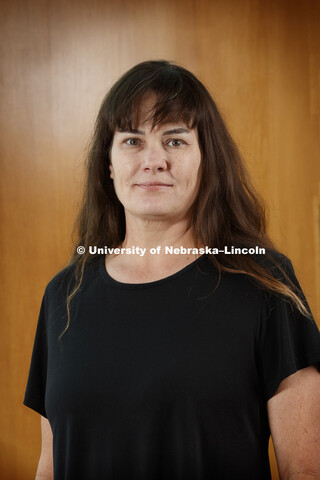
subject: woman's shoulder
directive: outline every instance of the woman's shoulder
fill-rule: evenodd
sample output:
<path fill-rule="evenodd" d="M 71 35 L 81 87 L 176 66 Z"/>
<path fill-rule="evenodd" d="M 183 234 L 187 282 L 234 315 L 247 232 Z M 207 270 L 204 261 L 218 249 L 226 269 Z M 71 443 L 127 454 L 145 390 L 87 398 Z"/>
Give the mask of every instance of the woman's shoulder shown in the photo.
<path fill-rule="evenodd" d="M 277 279 L 281 281 L 285 280 L 286 276 L 292 276 L 294 273 L 292 263 L 288 256 L 278 250 L 269 248 L 265 248 L 259 253 L 247 254 L 248 247 L 244 245 L 246 252 L 241 254 L 247 258 L 245 265 L 251 265 L 250 271 L 255 270 L 254 265 L 260 267 Z M 211 269 L 216 271 L 216 266 L 210 257 L 211 256 L 204 255 L 201 264 L 206 265 Z M 239 262 L 235 264 L 227 263 L 227 267 L 237 270 L 244 270 L 243 266 L 244 262 Z M 222 275 L 227 277 L 234 276 L 232 272 L 228 271 L 222 271 Z M 242 278 L 248 278 L 248 275 L 244 273 Z"/>
<path fill-rule="evenodd" d="M 263 267 L 267 272 L 270 275 L 284 286 L 283 290 L 278 289 L 277 291 L 266 289 L 265 293 L 268 298 L 273 298 L 276 300 L 279 298 L 284 298 L 289 301 L 287 294 L 284 294 L 284 289 L 288 288 L 304 302 L 305 302 L 305 297 L 302 289 L 296 274 L 296 272 L 292 262 L 288 256 L 279 251 L 270 249 L 266 251 L 266 255 L 262 258 L 256 259 L 257 264 Z"/>
<path fill-rule="evenodd" d="M 73 280 L 75 273 L 76 266 L 73 262 L 72 264 L 67 264 L 50 278 L 50 277 L 45 289 L 45 296 L 50 297 L 62 291 L 66 291 L 68 288 L 72 287 Z"/>
<path fill-rule="evenodd" d="M 264 292 L 275 293 L 273 289 L 270 290 L 269 285 L 273 285 L 275 280 L 287 286 L 291 289 L 292 288 L 301 290 L 296 277 L 294 268 L 290 259 L 287 255 L 280 251 L 272 248 L 265 248 L 263 253 L 255 253 L 251 254 L 246 265 L 250 266 L 246 273 L 241 274 L 234 276 L 238 279 L 238 283 L 242 282 L 247 285 L 248 289 L 251 285 L 261 293 L 261 289 Z M 241 270 L 246 270 L 240 262 L 236 269 Z M 234 277 L 233 273 L 227 274 L 226 274 L 227 277 Z"/>
<path fill-rule="evenodd" d="M 89 272 L 91 272 L 96 269 L 97 262 L 87 262 L 84 266 L 82 273 L 82 266 L 76 262 L 69 262 L 51 278 L 48 282 L 45 291 L 45 295 L 50 296 L 55 295 L 61 293 L 64 297 L 67 292 L 70 293 L 76 284 L 78 279 L 82 276 L 84 281 Z"/>
<path fill-rule="evenodd" d="M 282 280 L 284 279 L 283 273 L 289 275 L 293 273 L 293 268 L 292 263 L 288 256 L 278 250 L 266 248 L 265 253 L 259 254 L 254 254 L 252 258 L 258 265 L 264 268 L 269 272 L 275 277 Z"/>

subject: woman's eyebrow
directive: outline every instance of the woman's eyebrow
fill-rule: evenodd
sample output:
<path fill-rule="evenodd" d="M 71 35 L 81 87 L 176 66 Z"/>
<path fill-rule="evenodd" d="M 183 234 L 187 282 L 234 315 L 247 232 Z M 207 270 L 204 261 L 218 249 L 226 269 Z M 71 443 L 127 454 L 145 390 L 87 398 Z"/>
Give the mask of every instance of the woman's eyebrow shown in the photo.
<path fill-rule="evenodd" d="M 163 132 L 162 135 L 169 135 L 174 134 L 189 133 L 191 132 L 187 129 L 180 127 L 178 128 L 176 128 L 169 130 Z"/>
<path fill-rule="evenodd" d="M 146 132 L 136 129 L 131 129 L 127 128 L 129 129 L 122 129 L 118 130 L 120 134 L 121 133 L 125 133 L 136 134 L 144 135 L 145 133 Z"/>

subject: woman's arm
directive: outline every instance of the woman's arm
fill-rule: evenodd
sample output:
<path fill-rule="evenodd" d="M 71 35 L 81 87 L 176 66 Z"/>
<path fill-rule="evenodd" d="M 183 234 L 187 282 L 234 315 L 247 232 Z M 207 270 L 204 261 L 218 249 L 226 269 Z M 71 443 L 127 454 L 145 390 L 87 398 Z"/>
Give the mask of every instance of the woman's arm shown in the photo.
<path fill-rule="evenodd" d="M 39 461 L 36 475 L 35 480 L 53 480 L 53 437 L 51 427 L 49 422 L 46 417 L 41 416 L 41 422 L 42 442 L 41 453 Z"/>
<path fill-rule="evenodd" d="M 300 370 L 283 380 L 274 396 L 270 398 L 267 404 L 269 423 L 277 460 L 279 473 L 281 480 L 320 480 L 320 374 L 316 367 L 311 366 Z"/>

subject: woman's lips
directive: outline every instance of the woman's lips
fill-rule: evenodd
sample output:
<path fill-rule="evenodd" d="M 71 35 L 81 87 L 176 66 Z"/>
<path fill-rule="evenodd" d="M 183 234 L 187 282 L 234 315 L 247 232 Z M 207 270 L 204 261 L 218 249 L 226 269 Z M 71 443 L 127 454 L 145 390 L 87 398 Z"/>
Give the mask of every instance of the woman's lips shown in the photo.
<path fill-rule="evenodd" d="M 167 188 L 172 187 L 172 185 L 159 182 L 146 182 L 142 183 L 136 184 L 137 186 L 146 190 L 152 190 L 150 191 L 158 190 L 162 190 Z"/>

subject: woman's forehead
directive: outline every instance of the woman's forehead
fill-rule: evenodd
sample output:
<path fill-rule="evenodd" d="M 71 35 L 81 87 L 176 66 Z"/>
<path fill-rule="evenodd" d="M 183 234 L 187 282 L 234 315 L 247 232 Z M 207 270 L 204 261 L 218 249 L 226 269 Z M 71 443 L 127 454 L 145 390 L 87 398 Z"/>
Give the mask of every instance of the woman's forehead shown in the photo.
<path fill-rule="evenodd" d="M 147 121 L 154 112 L 158 101 L 158 97 L 155 93 L 151 92 L 147 92 L 141 99 L 138 105 L 136 105 L 137 113 L 137 118 L 140 123 L 143 123 Z"/>
<path fill-rule="evenodd" d="M 153 92 L 148 92 L 140 98 L 130 102 L 124 116 L 118 118 L 117 125 L 116 126 L 118 130 L 128 129 L 139 129 L 140 126 L 151 124 L 153 128 L 164 125 L 176 124 L 182 125 L 189 129 L 194 128 L 194 124 L 195 114 L 194 109 L 190 110 L 190 106 L 187 107 L 182 105 L 179 99 L 173 99 L 170 101 L 165 102 L 161 96 Z"/>

